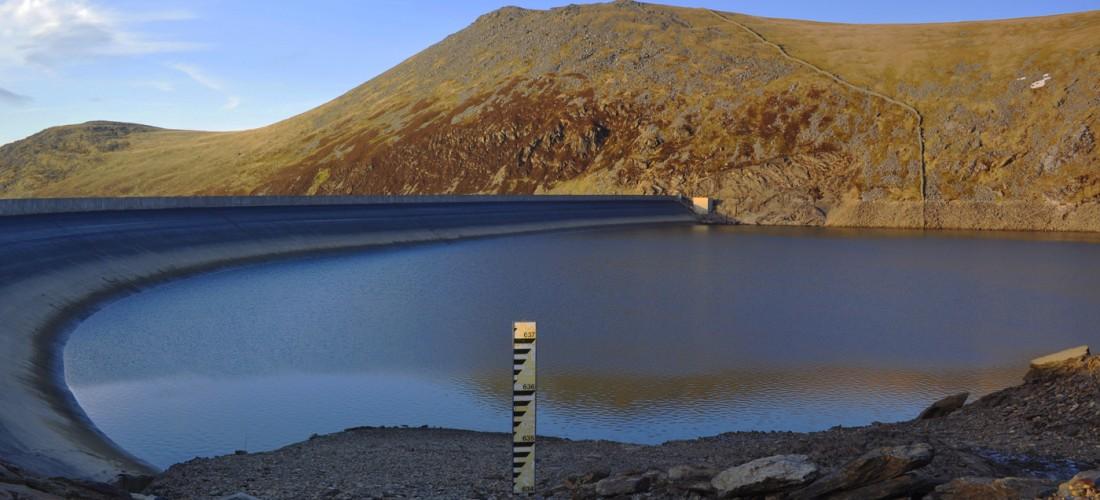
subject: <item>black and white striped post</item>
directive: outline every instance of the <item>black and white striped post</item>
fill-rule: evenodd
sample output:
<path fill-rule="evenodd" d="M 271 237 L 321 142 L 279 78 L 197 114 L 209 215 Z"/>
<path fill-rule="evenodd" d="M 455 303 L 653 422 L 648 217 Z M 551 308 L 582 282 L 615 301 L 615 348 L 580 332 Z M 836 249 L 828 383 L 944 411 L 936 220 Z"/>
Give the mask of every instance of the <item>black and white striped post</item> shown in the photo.
<path fill-rule="evenodd" d="M 514 322 L 513 327 L 513 456 L 513 488 L 515 494 L 525 494 L 534 491 L 536 416 L 536 371 L 535 367 L 536 322 Z"/>

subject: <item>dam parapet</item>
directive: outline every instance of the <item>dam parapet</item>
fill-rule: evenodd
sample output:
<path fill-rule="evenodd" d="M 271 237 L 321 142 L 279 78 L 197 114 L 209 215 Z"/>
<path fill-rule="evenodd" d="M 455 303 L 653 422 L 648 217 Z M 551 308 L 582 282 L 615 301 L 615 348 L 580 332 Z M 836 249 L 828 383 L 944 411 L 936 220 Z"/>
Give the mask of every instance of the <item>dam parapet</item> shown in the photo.
<path fill-rule="evenodd" d="M 612 195 L 506 195 L 418 195 L 414 196 L 212 196 L 178 197 L 52 198 L 18 199 L 0 199 L 0 216 L 142 210 L 198 209 L 248 207 L 317 207 L 398 205 L 402 206 L 419 205 L 447 205 L 529 203 L 603 204 L 624 203 L 637 203 L 655 206 L 681 200 L 674 196 Z"/>

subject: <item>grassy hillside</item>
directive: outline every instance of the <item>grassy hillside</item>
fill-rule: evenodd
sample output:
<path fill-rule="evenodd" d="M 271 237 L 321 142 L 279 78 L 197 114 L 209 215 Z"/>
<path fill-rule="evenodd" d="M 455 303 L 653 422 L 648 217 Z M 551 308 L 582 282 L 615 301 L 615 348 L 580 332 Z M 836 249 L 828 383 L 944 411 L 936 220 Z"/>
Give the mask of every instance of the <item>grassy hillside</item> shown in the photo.
<path fill-rule="evenodd" d="M 927 25 L 847 25 L 773 19 L 628 2 L 537 11 L 507 8 L 496 11 L 367 83 L 314 110 L 262 129 L 230 133 L 185 132 L 103 122 L 56 128 L 0 148 L 0 197 L 219 194 L 576 193 L 679 193 L 722 198 L 721 211 L 746 223 L 1100 229 L 1100 151 L 1095 147 L 1100 86 L 1100 11 L 1031 19 Z"/>

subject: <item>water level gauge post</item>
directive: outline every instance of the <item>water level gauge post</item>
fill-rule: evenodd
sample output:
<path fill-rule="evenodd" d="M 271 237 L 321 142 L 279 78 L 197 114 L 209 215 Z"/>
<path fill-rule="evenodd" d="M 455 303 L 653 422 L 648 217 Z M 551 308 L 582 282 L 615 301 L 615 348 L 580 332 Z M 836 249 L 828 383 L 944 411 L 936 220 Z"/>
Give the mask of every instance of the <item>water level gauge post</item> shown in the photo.
<path fill-rule="evenodd" d="M 525 494 L 533 492 L 534 484 L 536 417 L 536 322 L 514 322 L 513 327 L 513 414 L 512 418 L 513 440 L 513 490 L 515 494 Z"/>

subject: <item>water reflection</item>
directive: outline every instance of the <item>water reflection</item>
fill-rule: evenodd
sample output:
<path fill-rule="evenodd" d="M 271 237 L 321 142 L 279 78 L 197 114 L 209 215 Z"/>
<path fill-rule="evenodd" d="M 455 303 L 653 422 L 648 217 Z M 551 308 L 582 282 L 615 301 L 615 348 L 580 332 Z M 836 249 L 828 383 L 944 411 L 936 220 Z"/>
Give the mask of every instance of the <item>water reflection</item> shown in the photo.
<path fill-rule="evenodd" d="M 1087 242 L 929 236 L 925 233 L 739 228 L 666 227 L 548 234 L 378 251 L 359 255 L 243 268 L 180 281 L 110 304 L 77 328 L 66 351 L 66 373 L 76 396 L 94 421 L 127 449 L 160 465 L 242 447 L 242 427 L 247 428 L 249 449 L 263 449 L 355 425 L 427 424 L 506 432 L 510 373 L 509 322 L 520 318 L 540 321 L 540 432 L 569 437 L 651 442 L 736 430 L 804 430 L 910 418 L 929 401 L 960 389 L 981 393 L 1018 382 L 1027 358 L 1066 346 L 1098 341 L 1100 312 L 1100 246 Z"/>

